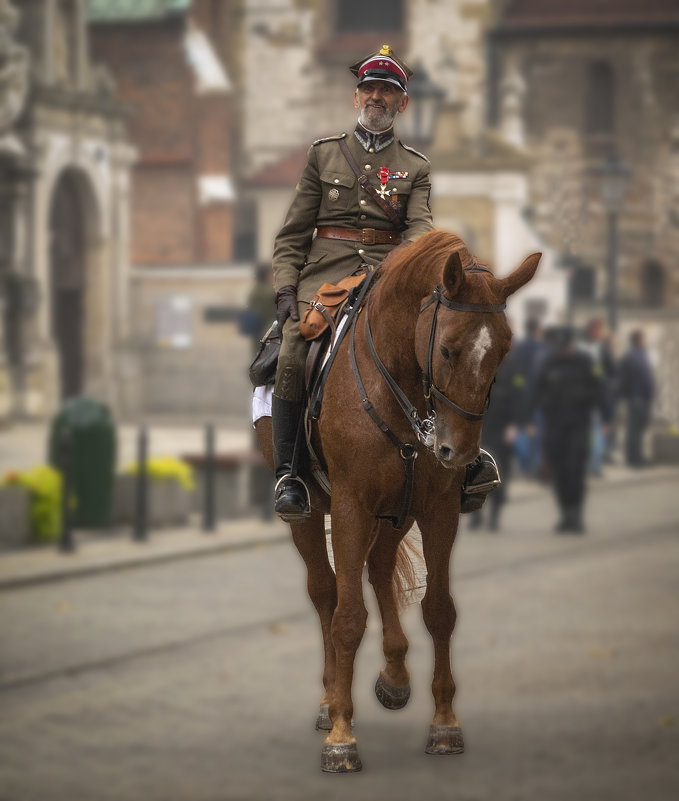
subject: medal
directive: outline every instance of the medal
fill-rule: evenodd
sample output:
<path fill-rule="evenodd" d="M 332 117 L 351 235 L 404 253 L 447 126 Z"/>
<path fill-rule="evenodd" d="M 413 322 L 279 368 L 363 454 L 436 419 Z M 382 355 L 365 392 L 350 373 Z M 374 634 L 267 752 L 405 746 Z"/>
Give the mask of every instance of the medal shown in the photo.
<path fill-rule="evenodd" d="M 378 174 L 379 179 L 380 183 L 380 189 L 378 193 L 383 200 L 384 200 L 386 196 L 390 195 L 390 190 L 387 190 L 386 186 L 388 181 L 390 177 L 390 173 L 389 168 L 385 167 L 381 167 Z"/>

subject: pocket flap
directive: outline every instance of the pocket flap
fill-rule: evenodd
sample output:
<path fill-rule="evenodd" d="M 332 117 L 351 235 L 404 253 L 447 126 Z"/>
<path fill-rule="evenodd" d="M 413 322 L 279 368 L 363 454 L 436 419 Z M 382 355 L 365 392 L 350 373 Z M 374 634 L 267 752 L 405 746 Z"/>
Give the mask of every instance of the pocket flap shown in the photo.
<path fill-rule="evenodd" d="M 353 187 L 355 183 L 355 178 L 349 175 L 328 170 L 324 170 L 321 174 L 321 180 L 322 182 L 336 186 L 341 186 L 349 188 Z"/>

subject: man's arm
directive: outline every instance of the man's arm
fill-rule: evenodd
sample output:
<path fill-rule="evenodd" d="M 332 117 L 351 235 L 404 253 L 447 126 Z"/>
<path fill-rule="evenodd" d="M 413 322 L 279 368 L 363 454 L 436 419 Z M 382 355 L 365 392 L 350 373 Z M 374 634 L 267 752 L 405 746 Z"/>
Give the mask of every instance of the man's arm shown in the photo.
<path fill-rule="evenodd" d="M 275 240 L 273 259 L 274 287 L 277 292 L 286 286 L 297 286 L 299 275 L 311 245 L 321 199 L 321 187 L 315 149 L 312 145 L 308 152 L 306 165 L 296 189 L 295 196 L 288 211 L 285 222 Z"/>
<path fill-rule="evenodd" d="M 430 163 L 424 160 L 423 167 L 413 181 L 408 201 L 406 223 L 407 227 L 403 234 L 404 239 L 413 241 L 433 229 L 432 215 L 430 204 L 431 183 L 430 178 Z"/>

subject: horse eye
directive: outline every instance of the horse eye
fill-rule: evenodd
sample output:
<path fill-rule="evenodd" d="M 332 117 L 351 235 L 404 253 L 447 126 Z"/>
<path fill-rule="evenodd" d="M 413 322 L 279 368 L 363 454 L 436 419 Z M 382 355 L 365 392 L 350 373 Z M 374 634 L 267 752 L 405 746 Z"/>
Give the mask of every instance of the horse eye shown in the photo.
<path fill-rule="evenodd" d="M 440 351 L 444 359 L 449 360 L 450 358 L 450 353 L 447 347 L 443 346 L 440 346 Z"/>

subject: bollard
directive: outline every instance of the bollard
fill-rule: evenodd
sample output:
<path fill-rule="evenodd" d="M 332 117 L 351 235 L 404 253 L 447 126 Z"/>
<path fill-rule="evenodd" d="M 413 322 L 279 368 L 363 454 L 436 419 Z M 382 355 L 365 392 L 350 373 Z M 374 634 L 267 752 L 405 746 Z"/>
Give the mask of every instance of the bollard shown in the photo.
<path fill-rule="evenodd" d="M 62 485 L 61 500 L 62 504 L 61 513 L 61 530 L 59 542 L 59 550 L 65 553 L 75 552 L 75 545 L 72 530 L 72 518 L 70 504 L 71 487 L 73 483 L 72 478 L 73 461 L 72 456 L 72 443 L 71 432 L 69 428 L 63 428 L 59 438 L 59 446 L 62 477 Z"/>
<path fill-rule="evenodd" d="M 147 466 L 148 436 L 146 428 L 143 426 L 139 428 L 137 443 L 137 464 L 138 468 L 136 484 L 135 501 L 135 513 L 133 531 L 133 540 L 144 543 L 148 538 L 148 483 Z"/>
<path fill-rule="evenodd" d="M 205 427 L 205 458 L 204 481 L 203 516 L 203 530 L 207 532 L 214 531 L 216 527 L 215 500 L 215 433 L 214 424 L 208 422 Z"/>

